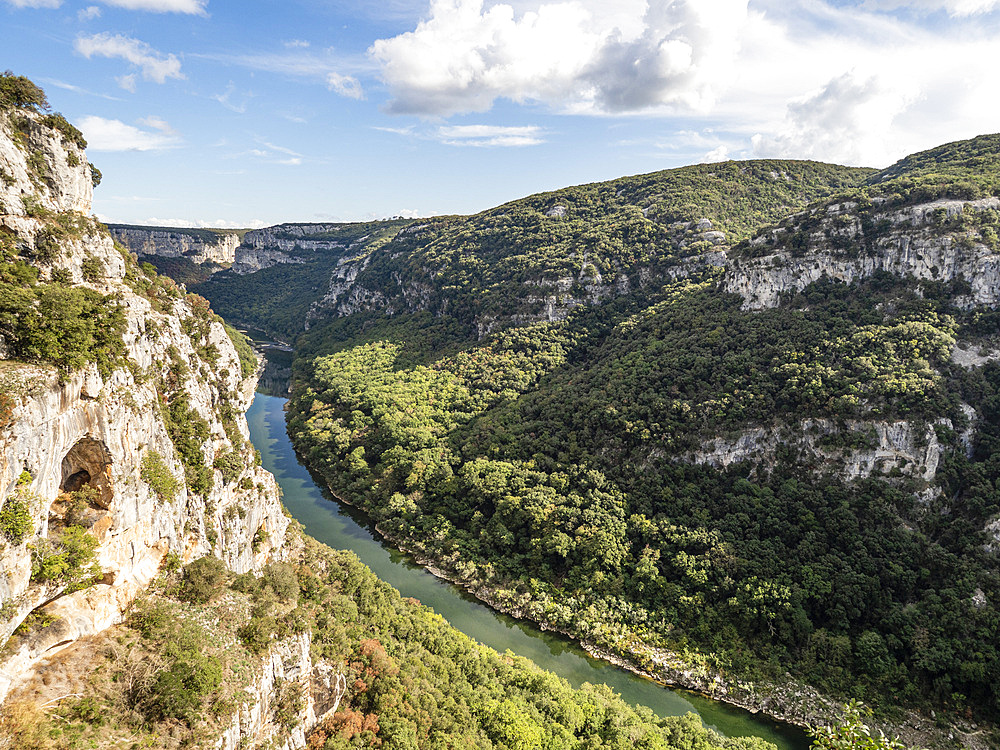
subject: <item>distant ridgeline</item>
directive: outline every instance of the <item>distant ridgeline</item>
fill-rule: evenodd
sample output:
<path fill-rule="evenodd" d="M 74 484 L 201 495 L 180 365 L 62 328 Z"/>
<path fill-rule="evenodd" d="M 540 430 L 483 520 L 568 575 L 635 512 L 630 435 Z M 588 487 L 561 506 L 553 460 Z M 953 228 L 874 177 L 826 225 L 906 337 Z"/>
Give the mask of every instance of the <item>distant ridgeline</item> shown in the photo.
<path fill-rule="evenodd" d="M 227 310 L 227 318 L 278 337 L 293 336 L 300 331 L 311 303 L 326 294 L 328 280 L 345 258 L 352 258 L 390 238 L 410 221 L 384 220 L 367 223 L 319 223 L 285 224 L 254 230 L 216 230 L 111 224 L 107 227 L 118 242 L 163 273 L 191 289 L 210 296 L 217 308 Z M 221 280 L 212 280 L 213 274 L 228 270 Z M 270 296 L 263 298 L 262 288 L 270 289 Z"/>
<path fill-rule="evenodd" d="M 539 194 L 473 216 L 338 226 L 343 245 L 248 274 L 220 273 L 196 288 L 223 315 L 296 342 L 296 378 L 288 429 L 302 455 L 335 491 L 366 507 L 385 532 L 495 604 L 558 628 L 666 678 L 702 687 L 715 683 L 732 698 L 801 720 L 833 715 L 822 699 L 806 706 L 804 683 L 837 700 L 859 697 L 902 726 L 897 707 L 931 712 L 963 742 L 976 747 L 975 723 L 993 726 L 1000 715 L 1000 365 L 1000 136 L 986 136 L 914 155 L 881 172 L 800 161 L 749 161 L 695 166 Z"/>

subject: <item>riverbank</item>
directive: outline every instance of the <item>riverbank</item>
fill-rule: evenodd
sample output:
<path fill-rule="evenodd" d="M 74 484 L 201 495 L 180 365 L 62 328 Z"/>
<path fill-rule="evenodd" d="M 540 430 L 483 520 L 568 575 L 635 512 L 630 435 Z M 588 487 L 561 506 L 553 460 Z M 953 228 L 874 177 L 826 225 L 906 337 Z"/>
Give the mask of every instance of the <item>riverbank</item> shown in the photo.
<path fill-rule="evenodd" d="M 373 527 L 389 544 L 408 555 L 416 562 L 438 578 L 459 587 L 494 610 L 573 640 L 593 657 L 665 686 L 692 691 L 708 699 L 721 702 L 805 730 L 812 726 L 834 726 L 844 719 L 844 704 L 791 677 L 782 683 L 749 683 L 730 678 L 718 671 L 693 663 L 677 652 L 637 642 L 620 651 L 598 643 L 553 623 L 532 609 L 530 595 L 525 593 L 523 604 L 512 603 L 499 594 L 505 589 L 504 583 L 486 585 L 469 579 L 456 567 L 430 553 L 411 539 L 394 534 L 377 523 Z M 934 720 L 912 710 L 902 711 L 902 720 L 874 720 L 870 723 L 890 737 L 896 737 L 913 748 L 962 748 L 966 750 L 995 750 L 997 745 L 990 741 L 989 732 L 973 724 L 939 726 Z M 340 503 L 366 511 L 338 494 L 327 483 L 325 489 Z M 298 461 L 309 469 L 306 459 L 296 450 Z"/>
<path fill-rule="evenodd" d="M 379 526 L 374 528 L 392 547 L 405 551 L 413 560 L 439 579 L 455 584 L 472 597 L 496 611 L 535 625 L 541 629 L 570 638 L 595 658 L 655 682 L 694 691 L 709 700 L 717 701 L 797 726 L 836 721 L 839 704 L 814 690 L 790 679 L 781 685 L 743 684 L 691 663 L 675 652 L 654 649 L 643 643 L 633 643 L 628 650 L 617 651 L 560 627 L 543 617 L 540 603 L 526 595 L 512 601 L 497 594 L 502 585 L 484 586 L 463 576 L 460 570 L 446 560 L 436 559 L 412 540 L 398 536 Z M 958 735 L 963 742 L 956 742 L 929 719 L 910 712 L 901 722 L 885 727 L 887 734 L 900 736 L 908 743 L 930 748 L 965 747 L 975 750 L 986 750 L 992 746 L 983 733 L 972 727 Z M 343 507 L 352 507 L 351 503 L 329 491 Z M 803 739 L 791 747 L 806 747 L 809 743 Z M 304 466 L 303 458 L 296 454 L 297 463 Z"/>
<path fill-rule="evenodd" d="M 590 655 L 662 685 L 689 690 L 714 701 L 719 701 L 806 730 L 813 726 L 835 726 L 844 719 L 844 704 L 824 695 L 811 686 L 794 680 L 789 674 L 786 683 L 747 683 L 731 679 L 720 673 L 689 662 L 680 653 L 640 643 L 622 653 L 595 643 L 532 613 L 529 609 L 510 604 L 498 596 L 499 586 L 477 585 L 463 578 L 458 570 L 414 547 L 411 540 L 396 537 L 375 524 L 377 532 L 396 548 L 404 552 L 434 575 L 459 587 L 492 608 L 517 619 L 530 622 L 540 629 L 557 633 L 575 641 Z M 939 727 L 933 720 L 909 709 L 901 721 L 874 720 L 870 723 L 889 737 L 897 737 L 908 746 L 916 748 L 963 748 L 967 750 L 995 750 L 997 745 L 990 741 L 988 732 L 975 725 Z M 326 487 L 327 491 L 343 504 L 354 505 Z"/>
<path fill-rule="evenodd" d="M 286 434 L 282 399 L 260 395 L 248 415 L 254 444 L 260 449 L 264 466 L 275 475 L 284 491 L 285 508 L 304 526 L 309 535 L 334 548 L 352 550 L 383 580 L 407 596 L 417 599 L 447 619 L 450 624 L 485 645 L 525 657 L 580 688 L 584 683 L 605 684 L 631 704 L 645 706 L 661 717 L 698 713 L 704 723 L 729 737 L 756 736 L 775 744 L 778 750 L 807 750 L 810 743 L 802 730 L 686 690 L 670 688 L 587 653 L 577 642 L 551 629 L 543 631 L 528 620 L 513 618 L 491 607 L 461 587 L 435 575 L 381 536 L 366 513 L 321 491 L 322 479 L 310 473 L 299 461 Z"/>

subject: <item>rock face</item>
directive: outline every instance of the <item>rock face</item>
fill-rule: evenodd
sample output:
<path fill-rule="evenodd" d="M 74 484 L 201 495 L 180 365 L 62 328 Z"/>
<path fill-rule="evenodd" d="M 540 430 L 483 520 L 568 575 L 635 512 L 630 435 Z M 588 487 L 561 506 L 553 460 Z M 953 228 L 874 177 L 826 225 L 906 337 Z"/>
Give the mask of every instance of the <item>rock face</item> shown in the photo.
<path fill-rule="evenodd" d="M 110 223 L 108 227 L 112 237 L 131 252 L 139 256 L 183 257 L 197 264 L 213 263 L 222 266 L 228 266 L 234 263 L 241 237 L 239 232 L 215 232 L 208 230 L 192 230 L 149 227 L 138 227 Z"/>
<path fill-rule="evenodd" d="M 345 677 L 324 662 L 313 663 L 310 653 L 312 641 L 311 634 L 306 633 L 277 643 L 265 657 L 257 681 L 246 689 L 248 701 L 241 706 L 216 744 L 217 750 L 237 750 L 248 747 L 260 747 L 269 740 L 274 750 L 294 750 L 305 747 L 307 733 L 329 715 L 336 711 L 347 688 Z M 298 689 L 304 698 L 301 709 L 289 729 L 276 725 L 273 714 L 273 705 L 283 692 L 292 689 Z"/>
<path fill-rule="evenodd" d="M 505 315 L 481 314 L 475 320 L 480 339 L 503 326 L 562 321 L 577 307 L 596 305 L 653 283 L 681 279 L 706 268 L 726 265 L 725 233 L 711 230 L 712 224 L 707 218 L 696 222 L 677 222 L 670 225 L 672 251 L 681 253 L 679 257 L 626 271 L 619 269 L 607 277 L 582 252 L 578 271 L 572 275 L 538 274 L 523 279 Z M 377 312 L 385 315 L 430 311 L 440 315 L 448 311 L 448 294 L 440 288 L 439 272 L 432 268 L 385 271 L 384 263 L 403 254 L 390 242 L 374 252 L 367 250 L 353 257 L 348 254 L 339 260 L 324 296 L 312 305 L 307 317 L 307 328 L 326 318 L 347 316 L 360 312 Z M 397 238 L 413 239 L 425 234 L 430 224 L 414 224 L 399 231 Z M 548 220 L 559 220 L 566 216 L 566 207 L 558 203 L 543 213 Z M 685 258 L 685 249 L 697 241 L 708 248 Z"/>
<path fill-rule="evenodd" d="M 59 131 L 44 125 L 42 116 L 29 111 L 19 111 L 6 118 L 0 118 L 0 186 L 0 214 L 22 214 L 36 211 L 39 207 L 53 212 L 76 211 L 90 213 L 93 188 L 91 170 L 82 149 Z"/>
<path fill-rule="evenodd" d="M 120 622 L 127 607 L 154 577 L 167 554 L 186 562 L 213 553 L 236 572 L 252 571 L 285 554 L 283 543 L 287 526 L 274 477 L 257 465 L 244 416 L 253 394 L 256 375 L 244 378 L 238 355 L 223 326 L 198 303 L 162 280 L 162 296 L 139 293 L 145 283 L 133 259 L 119 252 L 101 226 L 81 213 L 90 210 L 91 182 L 82 153 L 39 124 L 38 117 L 27 112 L 28 136 L 25 145 L 13 142 L 9 121 L 0 140 L 0 167 L 14 181 L 6 186 L 1 224 L 37 264 L 42 282 L 58 276 L 61 282 L 117 296 L 125 319 L 122 337 L 126 362 L 102 373 L 94 364 L 65 374 L 52 367 L 0 360 L 0 391 L 7 399 L 0 421 L 0 522 L 0 610 L 0 635 L 5 641 L 30 613 L 56 620 L 37 635 L 11 637 L 0 661 L 0 702 L 42 656 L 50 656 L 80 637 Z M 96 542 L 97 579 L 40 574 L 41 564 L 71 529 Z M 187 403 L 186 420 L 204 424 L 183 455 L 170 430 L 167 398 Z M 39 262 L 37 248 L 56 222 L 77 227 L 75 234 L 59 235 L 58 251 Z M 186 473 L 200 465 L 207 476 L 206 488 L 195 492 Z M 27 196 L 29 203 L 59 214 L 25 215 L 22 198 L 12 203 L 10 196 Z M 74 508 L 72 491 L 89 488 L 91 498 Z M 52 165 L 41 178 L 24 170 L 30 163 Z M 21 518 L 25 528 L 15 532 L 10 518 Z"/>
<path fill-rule="evenodd" d="M 365 239 L 351 241 L 337 236 L 344 228 L 345 224 L 323 223 L 303 223 L 299 224 L 284 224 L 261 229 L 225 231 L 193 229 L 181 229 L 113 224 L 108 226 L 113 238 L 138 256 L 183 257 L 197 264 L 214 264 L 238 274 L 248 274 L 280 264 L 301 264 L 318 252 L 343 251 Z"/>
<path fill-rule="evenodd" d="M 940 200 L 894 210 L 875 211 L 869 221 L 877 229 L 869 240 L 855 203 L 835 204 L 791 217 L 786 224 L 749 242 L 751 251 L 760 251 L 798 227 L 809 226 L 798 230 L 801 251 L 784 250 L 732 261 L 724 279 L 724 290 L 743 296 L 745 309 L 758 309 L 777 306 L 783 296 L 799 291 L 824 277 L 848 283 L 867 278 L 880 271 L 897 276 L 933 281 L 965 280 L 971 286 L 963 301 L 967 306 L 980 305 L 996 306 L 1000 300 L 1000 257 L 969 233 L 949 231 L 946 223 L 969 213 L 1000 207 L 1000 198 L 992 197 L 974 201 Z"/>
<path fill-rule="evenodd" d="M 726 468 L 737 463 L 750 462 L 758 471 L 776 463 L 775 455 L 780 448 L 793 447 L 799 451 L 799 460 L 818 473 L 829 472 L 847 480 L 872 476 L 899 474 L 920 479 L 929 483 L 934 480 L 944 448 L 939 441 L 934 427 L 938 425 L 951 429 L 953 423 L 945 418 L 927 426 L 903 420 L 894 422 L 846 420 L 842 426 L 829 419 L 806 419 L 795 425 L 749 428 L 734 437 L 718 437 L 710 440 L 687 458 L 694 463 Z"/>
<path fill-rule="evenodd" d="M 347 248 L 349 243 L 337 237 L 336 233 L 341 230 L 343 225 L 337 224 L 284 224 L 247 232 L 241 245 L 237 250 L 232 272 L 240 274 L 249 274 L 275 265 L 289 263 L 301 263 L 317 251 L 341 250 Z"/>

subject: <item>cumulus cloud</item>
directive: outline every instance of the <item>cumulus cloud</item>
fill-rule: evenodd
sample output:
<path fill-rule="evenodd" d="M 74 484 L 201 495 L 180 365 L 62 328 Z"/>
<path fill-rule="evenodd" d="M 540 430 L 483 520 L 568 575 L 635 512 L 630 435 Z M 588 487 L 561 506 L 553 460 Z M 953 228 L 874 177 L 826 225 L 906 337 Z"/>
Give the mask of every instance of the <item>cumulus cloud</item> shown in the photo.
<path fill-rule="evenodd" d="M 82 22 L 99 18 L 102 13 L 101 9 L 97 6 L 89 6 L 78 11 L 77 16 L 78 20 Z"/>
<path fill-rule="evenodd" d="M 326 78 L 328 89 L 348 98 L 359 100 L 364 99 L 364 93 L 360 83 L 357 79 L 351 76 L 340 74 L 336 72 L 329 72 Z"/>
<path fill-rule="evenodd" d="M 206 15 L 205 8 L 208 0 L 100 0 L 105 4 L 131 10 L 137 10 L 166 13 L 171 12 L 199 15 Z"/>
<path fill-rule="evenodd" d="M 754 135 L 752 139 L 753 151 L 758 156 L 792 158 L 812 158 L 859 165 L 876 164 L 884 160 L 894 138 L 892 123 L 915 98 L 914 94 L 886 84 L 877 77 L 862 78 L 853 73 L 847 73 L 832 80 L 812 96 L 788 105 L 785 123 L 775 135 Z"/>
<path fill-rule="evenodd" d="M 739 46 L 739 30 L 747 16 L 747 0 L 667 0 L 649 4 L 625 0 L 608 11 L 606 3 L 594 0 L 543 3 L 518 14 L 511 5 L 500 3 L 484 9 L 483 0 L 432 0 L 429 17 L 413 31 L 375 42 L 369 51 L 393 95 L 390 111 L 434 116 L 486 110 L 500 97 L 519 102 L 531 100 L 574 111 L 626 112 L 666 106 L 702 111 L 710 106 L 731 75 L 733 57 Z"/>
<path fill-rule="evenodd" d="M 542 136 L 542 129 L 536 126 L 501 126 L 479 125 L 463 125 L 461 126 L 443 126 L 437 129 L 437 137 L 443 144 L 460 146 L 495 147 L 519 147 L 537 145 L 545 142 Z"/>
<path fill-rule="evenodd" d="M 138 122 L 153 130 L 146 130 L 115 119 L 108 119 L 96 116 L 84 116 L 77 121 L 78 126 L 84 134 L 88 142 L 88 151 L 149 151 L 169 148 L 179 144 L 179 136 L 165 121 L 157 117 L 147 117 Z"/>
<path fill-rule="evenodd" d="M 184 79 L 180 62 L 174 54 L 164 55 L 142 41 L 122 35 L 112 35 L 107 32 L 94 35 L 77 37 L 74 50 L 88 59 L 94 56 L 112 58 L 122 58 L 140 70 L 143 79 L 163 84 L 169 78 Z M 133 72 L 117 79 L 120 85 L 127 90 L 134 91 L 136 79 Z"/>

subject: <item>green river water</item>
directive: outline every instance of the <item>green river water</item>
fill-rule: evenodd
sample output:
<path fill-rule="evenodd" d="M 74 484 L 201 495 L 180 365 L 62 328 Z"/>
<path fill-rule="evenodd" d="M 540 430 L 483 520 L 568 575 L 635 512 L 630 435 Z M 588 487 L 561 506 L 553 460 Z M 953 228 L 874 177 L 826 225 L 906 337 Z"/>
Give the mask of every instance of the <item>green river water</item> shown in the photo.
<path fill-rule="evenodd" d="M 445 617 L 450 624 L 480 642 L 503 652 L 507 650 L 530 659 L 579 687 L 583 682 L 606 683 L 629 703 L 646 705 L 659 715 L 681 715 L 694 710 L 706 724 L 728 736 L 759 736 L 776 744 L 780 750 L 805 750 L 810 744 L 803 731 L 690 692 L 670 689 L 590 656 L 571 640 L 495 611 L 476 600 L 459 587 L 438 578 L 382 540 L 363 511 L 339 503 L 319 489 L 305 467 L 300 464 L 286 433 L 283 407 L 286 399 L 258 393 L 247 415 L 253 444 L 261 453 L 264 467 L 274 474 L 283 491 L 283 503 L 312 537 L 334 548 L 352 550 L 381 579 Z"/>

